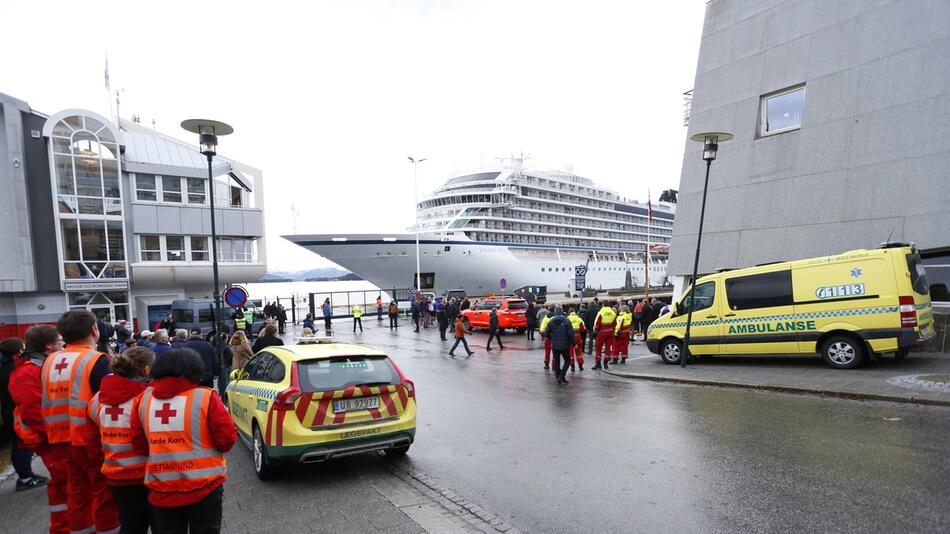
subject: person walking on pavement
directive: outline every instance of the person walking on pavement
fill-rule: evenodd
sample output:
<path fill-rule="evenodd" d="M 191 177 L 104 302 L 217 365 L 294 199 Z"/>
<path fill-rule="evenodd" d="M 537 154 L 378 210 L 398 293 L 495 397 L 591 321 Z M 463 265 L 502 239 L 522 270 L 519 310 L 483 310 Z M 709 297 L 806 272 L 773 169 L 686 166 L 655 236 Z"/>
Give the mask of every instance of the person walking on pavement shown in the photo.
<path fill-rule="evenodd" d="M 220 375 L 222 363 L 218 359 L 213 346 L 209 342 L 202 338 L 200 328 L 195 327 L 191 331 L 191 337 L 184 343 L 182 348 L 189 348 L 198 353 L 204 366 L 204 373 L 199 384 L 205 387 L 212 388 L 214 378 Z"/>
<path fill-rule="evenodd" d="M 246 314 L 240 309 L 238 309 L 232 314 L 232 318 L 234 322 L 234 327 L 236 331 L 243 331 L 248 332 L 248 322 Z"/>
<path fill-rule="evenodd" d="M 102 379 L 111 372 L 109 356 L 95 350 L 99 336 L 95 314 L 84 310 L 71 310 L 62 314 L 57 323 L 57 329 L 66 343 L 63 349 L 49 355 L 44 361 L 41 373 L 44 396 L 41 409 L 49 444 L 61 449 L 67 458 L 67 496 L 70 530 L 74 532 L 92 531 L 107 532 L 119 527 L 118 513 L 107 484 L 100 470 L 102 463 L 101 454 L 91 454 L 85 432 L 87 405 L 92 396 L 99 391 Z"/>
<path fill-rule="evenodd" d="M 637 301 L 636 305 L 633 310 L 634 326 L 636 333 L 641 333 L 645 331 L 642 327 L 643 321 L 643 311 L 646 300 L 644 297 L 644 299 Z"/>
<path fill-rule="evenodd" d="M 323 317 L 324 317 L 325 326 L 325 330 L 328 335 L 331 331 L 331 321 L 333 313 L 329 297 L 328 299 L 327 297 L 321 307 Z"/>
<path fill-rule="evenodd" d="M 652 303 L 646 299 L 644 299 L 644 306 L 642 312 L 642 327 L 644 335 L 645 335 L 653 321 L 655 312 L 654 307 Z"/>
<path fill-rule="evenodd" d="M 597 370 L 602 368 L 607 369 L 609 364 L 609 360 L 612 355 L 613 343 L 613 335 L 616 318 L 616 314 L 612 307 L 608 305 L 604 305 L 598 312 L 595 320 L 594 331 L 596 332 L 595 349 L 595 365 L 593 369 Z"/>
<path fill-rule="evenodd" d="M 192 350 L 186 348 L 169 351 L 151 367 L 152 384 L 133 404 L 131 418 L 132 448 L 135 453 L 146 457 L 144 481 L 149 490 L 148 502 L 154 507 L 155 533 L 220 533 L 222 520 L 223 485 L 227 476 L 227 462 L 224 456 L 233 446 L 237 438 L 237 431 L 230 415 L 216 392 L 198 385 L 203 373 L 203 365 L 199 356 Z M 183 455 L 188 461 L 179 460 Z"/>
<path fill-rule="evenodd" d="M 132 441 L 131 414 L 134 400 L 147 388 L 149 371 L 155 360 L 155 354 L 147 348 L 136 347 L 117 356 L 111 361 L 112 374 L 103 378 L 100 389 L 88 403 L 86 433 L 91 448 L 99 449 L 104 458 L 102 471 L 117 507 L 121 526 L 120 533 L 147 533 L 151 524 L 152 510 L 148 503 L 148 489 L 144 486 L 145 466 L 146 458 L 130 450 Z"/>
<path fill-rule="evenodd" d="M 440 306 L 436 314 L 437 321 L 440 334 L 440 339 L 443 341 L 447 341 L 446 334 L 449 322 L 448 319 L 447 311 L 445 306 Z"/>
<path fill-rule="evenodd" d="M 621 309 L 621 313 L 618 315 L 614 332 L 614 339 L 613 358 L 612 363 L 617 364 L 620 357 L 619 363 L 626 363 L 628 355 L 633 319 L 628 306 L 624 305 Z"/>
<path fill-rule="evenodd" d="M 455 342 L 452 347 L 448 352 L 449 356 L 454 357 L 454 350 L 458 347 L 459 343 L 462 343 L 469 357 L 475 353 L 470 349 L 464 335 L 471 332 L 465 328 L 461 314 L 456 317 L 454 328 L 455 328 Z"/>
<path fill-rule="evenodd" d="M 585 313 L 583 318 L 587 332 L 587 340 L 586 351 L 588 355 L 592 354 L 595 345 L 595 341 L 597 333 L 595 327 L 596 318 L 600 308 L 600 304 L 597 298 L 595 297 Z"/>
<path fill-rule="evenodd" d="M 525 315 L 526 317 L 526 328 L 527 340 L 531 341 L 535 340 L 535 330 L 538 326 L 537 313 L 537 308 L 533 300 L 529 305 Z"/>
<path fill-rule="evenodd" d="M 253 356 L 253 351 L 249 342 L 246 336 L 243 332 L 236 332 L 231 338 L 228 343 L 231 351 L 231 370 L 243 369 Z"/>
<path fill-rule="evenodd" d="M 351 309 L 351 311 L 353 318 L 353 332 L 356 333 L 357 324 L 361 334 L 363 331 L 361 319 L 363 312 L 359 304 L 354 304 Z"/>
<path fill-rule="evenodd" d="M 0 417 L 2 417 L 2 431 L 10 440 L 10 459 L 17 476 L 16 491 L 21 491 L 41 487 L 46 484 L 47 479 L 34 474 L 32 468 L 33 452 L 29 446 L 19 439 L 14 427 L 14 414 L 16 405 L 11 393 L 15 386 L 11 376 L 24 358 L 24 343 L 19 338 L 13 337 L 0 341 Z"/>
<path fill-rule="evenodd" d="M 539 331 L 544 343 L 544 369 L 549 370 L 551 351 L 551 341 L 546 333 L 548 324 L 553 318 L 553 313 L 546 313 L 540 322 Z"/>
<path fill-rule="evenodd" d="M 377 297 L 376 301 L 377 315 L 378 322 L 381 322 L 382 320 L 383 302 L 381 298 L 381 294 L 380 293 Z"/>
<path fill-rule="evenodd" d="M 10 395 L 16 406 L 13 415 L 14 428 L 20 441 L 40 457 L 50 474 L 50 478 L 45 482 L 50 515 L 50 534 L 65 534 L 69 532 L 69 519 L 67 501 L 67 466 L 68 460 L 62 448 L 50 445 L 42 415 L 43 388 L 41 375 L 43 363 L 47 355 L 63 349 L 63 341 L 55 327 L 47 325 L 29 327 L 25 334 L 25 351 L 17 362 L 11 377 Z M 40 481 L 29 484 L 33 487 L 39 487 L 44 484 Z M 17 492 L 26 489 L 17 485 Z"/>
<path fill-rule="evenodd" d="M 275 312 L 278 325 L 279 334 L 284 336 L 285 332 L 285 327 L 287 320 L 287 315 L 286 310 L 282 304 L 276 304 L 275 307 Z"/>
<path fill-rule="evenodd" d="M 390 302 L 388 309 L 388 314 L 390 321 L 389 329 L 398 329 L 398 303 L 394 300 Z"/>
<path fill-rule="evenodd" d="M 574 334 L 575 343 L 570 348 L 570 368 L 573 373 L 575 370 L 575 360 L 580 372 L 584 370 L 583 346 L 582 335 L 586 330 L 584 322 L 575 312 L 574 308 L 570 308 L 567 318 L 571 324 Z"/>
<path fill-rule="evenodd" d="M 489 337 L 487 343 L 486 349 L 489 353 L 491 350 L 491 343 L 494 338 L 497 342 L 498 346 L 500 350 L 505 349 L 501 341 L 500 333 L 501 331 L 497 314 L 497 309 L 493 308 L 490 313 L 489 322 Z"/>
<path fill-rule="evenodd" d="M 410 311 L 413 323 L 415 327 L 415 332 L 419 332 L 420 326 L 420 307 L 417 298 L 411 300 L 410 307 Z"/>
<path fill-rule="evenodd" d="M 559 306 L 555 307 L 553 316 L 547 325 L 546 334 L 551 341 L 551 345 L 553 354 L 553 367 L 556 379 L 559 384 L 567 384 L 566 373 L 570 365 L 569 360 L 569 355 L 570 347 L 574 344 L 575 340 L 573 329 L 571 323 L 565 316 L 562 308 Z"/>
<path fill-rule="evenodd" d="M 272 322 L 266 324 L 263 330 L 263 332 L 255 341 L 252 348 L 255 354 L 261 350 L 270 346 L 282 346 L 284 345 L 283 341 L 276 336 L 277 332 L 277 328 Z"/>

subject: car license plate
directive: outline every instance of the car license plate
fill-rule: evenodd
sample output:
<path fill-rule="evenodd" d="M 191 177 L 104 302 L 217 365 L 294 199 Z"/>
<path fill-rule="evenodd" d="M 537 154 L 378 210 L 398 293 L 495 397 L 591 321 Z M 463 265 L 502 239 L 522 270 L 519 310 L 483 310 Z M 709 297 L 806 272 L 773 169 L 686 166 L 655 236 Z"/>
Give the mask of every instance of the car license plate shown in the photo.
<path fill-rule="evenodd" d="M 372 397 L 364 397 L 348 399 L 341 399 L 333 402 L 333 410 L 335 413 L 373 409 L 380 407 L 380 400 L 378 396 L 374 396 Z"/>

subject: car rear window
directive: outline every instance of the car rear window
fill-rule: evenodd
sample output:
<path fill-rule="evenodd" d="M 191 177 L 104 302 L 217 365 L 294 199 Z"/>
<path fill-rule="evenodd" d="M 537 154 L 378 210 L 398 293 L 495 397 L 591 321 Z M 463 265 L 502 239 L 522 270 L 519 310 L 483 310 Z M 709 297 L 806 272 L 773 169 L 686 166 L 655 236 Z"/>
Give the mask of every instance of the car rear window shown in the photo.
<path fill-rule="evenodd" d="M 343 389 L 350 386 L 359 385 L 379 386 L 399 383 L 401 381 L 398 372 L 386 356 L 344 356 L 326 359 L 303 361 L 298 363 L 298 375 L 300 386 L 304 392 L 311 392 Z"/>
<path fill-rule="evenodd" d="M 522 309 L 527 309 L 528 305 L 526 301 L 509 301 L 508 306 L 509 309 L 513 309 L 517 310 Z"/>
<path fill-rule="evenodd" d="M 475 309 L 480 310 L 489 310 L 497 308 L 501 306 L 501 302 L 493 301 L 483 301 L 477 305 Z"/>
<path fill-rule="evenodd" d="M 926 276 L 925 267 L 917 251 L 906 255 L 906 258 L 914 291 L 925 296 L 929 293 L 929 288 Z"/>

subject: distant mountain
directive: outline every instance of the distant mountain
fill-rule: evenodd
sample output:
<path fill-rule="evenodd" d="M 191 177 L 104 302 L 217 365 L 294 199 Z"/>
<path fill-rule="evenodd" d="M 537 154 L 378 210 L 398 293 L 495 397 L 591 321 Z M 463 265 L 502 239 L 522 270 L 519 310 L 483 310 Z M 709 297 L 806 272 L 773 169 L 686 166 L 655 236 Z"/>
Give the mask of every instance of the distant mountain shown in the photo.
<path fill-rule="evenodd" d="M 353 274 L 346 270 L 335 268 L 318 268 L 308 270 L 291 272 L 285 271 L 278 271 L 268 272 L 257 281 L 262 282 L 297 281 L 305 281 L 317 279 L 337 279 L 351 275 Z"/>

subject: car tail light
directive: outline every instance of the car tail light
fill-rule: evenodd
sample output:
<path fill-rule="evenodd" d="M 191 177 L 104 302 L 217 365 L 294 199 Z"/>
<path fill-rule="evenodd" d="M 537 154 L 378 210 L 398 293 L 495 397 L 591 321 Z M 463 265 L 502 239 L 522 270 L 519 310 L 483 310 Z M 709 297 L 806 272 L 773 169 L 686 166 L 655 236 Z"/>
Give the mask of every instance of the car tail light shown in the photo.
<path fill-rule="evenodd" d="M 917 327 L 917 320 L 916 305 L 912 296 L 899 296 L 899 308 L 902 327 Z"/>
<path fill-rule="evenodd" d="M 414 383 L 410 380 L 404 380 L 403 385 L 405 388 L 409 397 L 414 398 L 415 398 L 415 390 Z"/>
<path fill-rule="evenodd" d="M 293 410 L 295 401 L 303 394 L 299 386 L 297 366 L 297 362 L 291 363 L 291 383 L 290 387 L 279 392 L 276 397 L 273 406 L 273 410 Z"/>

